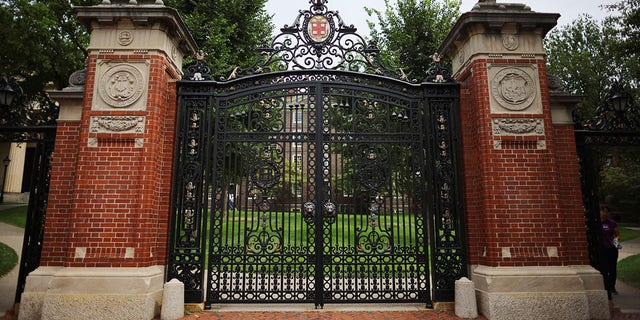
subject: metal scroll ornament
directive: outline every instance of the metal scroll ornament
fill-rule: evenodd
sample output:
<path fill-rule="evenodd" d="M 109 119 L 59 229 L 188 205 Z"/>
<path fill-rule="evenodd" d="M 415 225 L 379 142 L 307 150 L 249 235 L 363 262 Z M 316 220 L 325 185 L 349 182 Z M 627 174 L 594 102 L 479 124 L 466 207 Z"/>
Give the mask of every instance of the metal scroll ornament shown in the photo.
<path fill-rule="evenodd" d="M 362 36 L 356 33 L 357 29 L 352 25 L 347 25 L 337 11 L 331 11 L 326 7 L 327 0 L 309 0 L 311 6 L 306 10 L 301 10 L 291 25 L 285 25 L 280 29 L 281 33 L 275 36 L 270 42 L 265 40 L 258 50 L 263 55 L 253 65 L 245 68 L 237 67 L 228 75 L 219 79 L 221 81 L 229 81 L 247 75 L 290 70 L 337 70 L 382 75 L 410 82 L 418 82 L 414 79 L 409 79 L 401 68 L 390 68 L 384 65 L 379 57 L 379 49 L 374 41 L 367 42 Z M 184 79 L 198 81 L 211 80 L 211 69 L 204 63 L 205 53 L 199 52 L 194 62 L 186 67 Z M 444 82 L 443 78 L 439 76 L 438 81 Z"/>

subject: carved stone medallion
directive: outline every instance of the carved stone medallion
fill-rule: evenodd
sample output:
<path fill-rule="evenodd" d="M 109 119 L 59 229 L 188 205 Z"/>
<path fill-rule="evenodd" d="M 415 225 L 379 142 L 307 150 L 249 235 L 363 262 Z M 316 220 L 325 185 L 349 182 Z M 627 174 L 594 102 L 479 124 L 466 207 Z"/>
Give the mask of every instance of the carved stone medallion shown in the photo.
<path fill-rule="evenodd" d="M 125 108 L 130 106 L 136 102 L 141 96 L 143 92 L 143 74 L 136 68 L 129 65 L 119 65 L 109 69 L 108 71 L 104 73 L 101 79 L 99 87 L 99 92 L 100 96 L 109 106 L 117 108 Z"/>
<path fill-rule="evenodd" d="M 521 69 L 515 68 L 507 68 L 498 72 L 492 80 L 492 88 L 493 98 L 504 108 L 511 111 L 521 111 L 527 109 L 536 98 L 536 86 L 534 81 L 531 76 Z"/>
<path fill-rule="evenodd" d="M 123 30 L 118 33 L 118 37 L 117 39 L 118 43 L 122 46 L 127 46 L 131 44 L 133 42 L 134 36 L 133 32 L 129 30 Z"/>
<path fill-rule="evenodd" d="M 512 51 L 516 50 L 518 48 L 519 44 L 518 40 L 517 35 L 513 34 L 504 34 L 502 38 L 502 41 L 503 45 L 507 50 Z"/>

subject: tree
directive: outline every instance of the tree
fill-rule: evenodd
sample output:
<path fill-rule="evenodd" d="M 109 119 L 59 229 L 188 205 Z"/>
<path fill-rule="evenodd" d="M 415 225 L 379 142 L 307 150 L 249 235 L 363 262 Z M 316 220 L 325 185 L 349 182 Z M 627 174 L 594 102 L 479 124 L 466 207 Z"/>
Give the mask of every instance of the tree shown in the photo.
<path fill-rule="evenodd" d="M 605 6 L 613 15 L 607 18 L 607 22 L 611 24 L 615 31 L 616 36 L 614 46 L 617 55 L 625 56 L 627 60 L 636 61 L 640 58 L 638 51 L 640 44 L 640 0 L 625 0 L 614 4 Z M 631 68 L 631 76 L 636 80 L 635 84 L 637 88 L 637 80 L 640 79 L 640 65 L 633 63 L 628 66 Z M 615 14 L 617 12 L 620 14 Z"/>
<path fill-rule="evenodd" d="M 100 4 L 102 0 L 78 0 L 60 1 L 38 0 L 1 0 L 0 5 L 0 22 L 4 28 L 0 35 L 0 74 L 17 78 L 24 92 L 22 103 L 37 101 L 41 107 L 56 108 L 45 92 L 45 87 L 61 89 L 67 86 L 69 76 L 75 71 L 85 67 L 89 34 L 76 18 L 71 6 L 87 6 Z M 266 0 L 211 0 L 203 1 L 181 0 L 166 0 L 165 5 L 176 8 L 185 20 L 200 48 L 208 54 L 207 59 L 215 75 L 227 74 L 233 67 L 253 62 L 257 57 L 255 50 L 264 38 L 270 34 L 272 29 L 270 18 L 263 9 Z"/>
<path fill-rule="evenodd" d="M 548 72 L 557 76 L 561 79 L 566 90 L 571 93 L 586 96 L 583 102 L 576 111 L 576 115 L 581 119 L 588 119 L 593 118 L 595 109 L 603 104 L 606 91 L 617 78 L 625 74 L 623 61 L 617 56 L 613 54 L 614 31 L 610 23 L 600 24 L 589 15 L 583 15 L 570 24 L 552 31 L 545 40 L 545 45 L 547 56 Z"/>
<path fill-rule="evenodd" d="M 2 120 L 15 124 L 28 118 L 26 113 L 30 107 L 36 106 L 41 114 L 48 114 L 48 119 L 43 119 L 44 123 L 54 120 L 57 108 L 44 92 L 46 86 L 52 86 L 59 89 L 67 86 L 70 74 L 84 66 L 88 41 L 87 33 L 77 20 L 72 10 L 71 5 L 89 5 L 99 3 L 98 0 L 49 1 L 43 0 L 8 0 L 0 2 L 0 22 L 4 28 L 0 35 L 0 75 L 15 77 L 25 93 L 18 102 L 27 107 L 16 109 L 24 112 L 24 114 L 5 114 Z M 4 119 L 11 115 L 12 119 Z"/>
<path fill-rule="evenodd" d="M 619 81 L 634 98 L 638 96 L 639 67 L 637 63 L 638 57 L 637 48 L 640 44 L 639 19 L 640 0 L 625 0 L 606 7 L 612 12 L 619 11 L 619 16 L 608 17 L 601 23 L 586 15 L 582 16 L 571 24 L 551 32 L 545 40 L 547 54 L 548 72 L 559 76 L 568 92 L 586 96 L 575 112 L 578 121 L 577 125 L 585 124 L 587 120 L 595 119 L 596 109 L 606 103 L 605 99 L 614 82 Z M 600 172 L 599 197 L 601 201 L 610 199 L 618 204 L 635 205 L 639 203 L 633 192 L 638 190 L 638 171 L 640 167 L 637 148 L 595 148 L 593 157 Z"/>
<path fill-rule="evenodd" d="M 195 40 L 205 54 L 205 58 L 215 75 L 220 76 L 228 76 L 235 67 L 248 66 L 259 58 L 256 48 L 271 35 L 273 28 L 271 18 L 263 8 L 267 0 L 209 0 L 203 1 L 181 0 L 167 0 L 164 4 L 175 8 L 181 13 Z"/>
<path fill-rule="evenodd" d="M 453 26 L 460 14 L 461 0 L 399 0 L 395 3 L 385 0 L 385 13 L 375 9 L 365 8 L 369 16 L 373 16 L 378 20 L 380 29 L 377 29 L 375 23 L 368 21 L 372 39 L 375 40 L 382 52 L 382 58 L 389 66 L 400 67 L 412 78 L 422 80 L 433 63 L 432 56 Z"/>

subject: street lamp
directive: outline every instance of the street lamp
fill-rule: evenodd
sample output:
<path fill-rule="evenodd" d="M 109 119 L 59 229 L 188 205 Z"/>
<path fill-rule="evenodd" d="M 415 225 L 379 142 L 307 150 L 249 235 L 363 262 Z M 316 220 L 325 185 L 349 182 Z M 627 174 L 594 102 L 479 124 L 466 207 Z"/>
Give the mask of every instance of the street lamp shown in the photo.
<path fill-rule="evenodd" d="M 630 94 L 625 91 L 619 83 L 620 82 L 615 82 L 613 85 L 606 102 L 611 105 L 612 109 L 617 112 L 620 113 L 624 112 L 631 105 L 632 101 Z"/>
<path fill-rule="evenodd" d="M 3 203 L 4 201 L 4 194 L 5 184 L 7 172 L 8 165 L 9 165 L 11 160 L 10 160 L 8 156 L 7 156 L 3 159 L 4 169 L 4 170 L 2 182 L 2 186 L 0 190 L 0 203 Z"/>
<path fill-rule="evenodd" d="M 591 121 L 587 121 L 587 127 L 592 127 L 592 129 L 608 131 L 629 131 L 640 130 L 640 117 L 637 110 L 635 110 L 632 95 L 624 89 L 624 87 L 618 81 L 614 81 L 610 89 L 606 94 L 604 103 L 596 109 L 596 117 Z"/>
<path fill-rule="evenodd" d="M 18 96 L 22 94 L 22 90 L 13 77 L 2 76 L 0 79 L 0 107 L 8 108 L 12 105 Z"/>

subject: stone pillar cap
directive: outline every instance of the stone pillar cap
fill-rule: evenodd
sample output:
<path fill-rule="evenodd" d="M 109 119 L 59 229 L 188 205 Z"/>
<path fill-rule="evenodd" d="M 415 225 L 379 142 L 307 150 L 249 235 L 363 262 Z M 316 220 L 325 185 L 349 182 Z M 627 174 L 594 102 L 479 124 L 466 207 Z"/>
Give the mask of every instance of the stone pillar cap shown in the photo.
<path fill-rule="evenodd" d="M 541 13 L 532 11 L 531 8 L 523 4 L 513 3 L 499 3 L 494 0 L 480 0 L 471 11 L 462 14 L 448 35 L 437 50 L 440 54 L 452 57 L 452 53 L 456 52 L 459 44 L 465 41 L 473 32 L 471 31 L 479 25 L 487 32 L 492 33 L 500 33 L 505 26 L 515 26 L 516 30 L 532 32 L 538 33 L 542 37 L 554 27 L 557 25 L 557 21 L 560 16 L 558 13 Z"/>
<path fill-rule="evenodd" d="M 123 5 L 140 5 L 138 4 L 147 5 L 164 5 L 164 2 L 161 0 L 104 0 L 99 4 L 102 5 L 120 4 Z"/>
<path fill-rule="evenodd" d="M 472 9 L 472 11 L 527 11 L 531 12 L 531 8 L 525 4 L 517 3 L 497 3 L 496 0 L 479 0 Z"/>
<path fill-rule="evenodd" d="M 115 25 L 120 19 L 127 19 L 132 21 L 134 25 L 150 25 L 159 23 L 167 26 L 167 30 L 171 30 L 171 36 L 178 40 L 180 50 L 186 55 L 195 54 L 198 50 L 196 43 L 183 20 L 175 9 L 158 4 L 163 1 L 141 0 L 137 1 L 129 0 L 111 1 L 105 0 L 101 4 L 93 6 L 74 6 L 73 8 L 79 21 L 90 31 L 96 26 L 103 25 Z"/>

